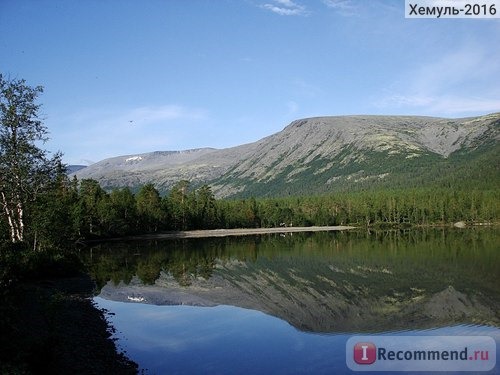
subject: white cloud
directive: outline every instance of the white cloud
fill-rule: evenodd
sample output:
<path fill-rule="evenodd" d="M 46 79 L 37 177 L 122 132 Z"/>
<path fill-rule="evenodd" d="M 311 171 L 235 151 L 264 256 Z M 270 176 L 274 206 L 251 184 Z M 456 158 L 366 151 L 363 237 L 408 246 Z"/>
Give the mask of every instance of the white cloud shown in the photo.
<path fill-rule="evenodd" d="M 162 122 L 169 122 L 175 120 L 185 120 L 187 119 L 192 120 L 203 119 L 205 115 L 202 110 L 188 108 L 176 105 L 164 105 L 166 106 L 152 107 L 141 107 L 129 110 L 129 111 L 120 117 L 140 124 L 148 124 Z"/>
<path fill-rule="evenodd" d="M 398 1 L 376 0 L 322 0 L 323 4 L 338 14 L 345 17 L 362 17 L 368 19 L 372 19 L 375 17 L 380 17 L 381 14 L 386 15 L 390 14 L 393 16 L 400 17 L 402 6 L 404 7 L 404 0 L 403 5 Z"/>
<path fill-rule="evenodd" d="M 323 0 L 323 2 L 326 6 L 339 12 L 340 14 L 345 15 L 351 15 L 355 14 L 357 10 L 357 6 L 354 4 L 352 0 Z"/>
<path fill-rule="evenodd" d="M 414 91 L 436 93 L 444 89 L 454 87 L 460 88 L 465 83 L 472 81 L 484 79 L 490 70 L 497 70 L 496 62 L 490 61 L 486 51 L 473 46 L 469 46 L 459 50 L 450 52 L 437 60 L 426 64 L 416 70 L 413 74 L 412 81 L 412 88 Z"/>
<path fill-rule="evenodd" d="M 346 10 L 354 8 L 354 6 L 352 2 L 352 0 L 323 0 L 323 3 L 327 6 L 331 8 L 337 9 Z"/>
<path fill-rule="evenodd" d="M 487 97 L 480 98 L 470 97 L 462 97 L 446 96 L 444 97 L 438 97 L 431 101 L 428 106 L 433 113 L 441 113 L 451 115 L 457 114 L 472 113 L 485 114 L 487 113 L 500 112 L 500 99 L 494 99 Z"/>
<path fill-rule="evenodd" d="M 267 3 L 262 5 L 261 7 L 268 10 L 280 15 L 285 16 L 303 16 L 308 15 L 309 12 L 307 11 L 306 7 L 291 0 L 274 0 L 274 3 Z"/>
<path fill-rule="evenodd" d="M 500 52 L 492 51 L 474 44 L 467 44 L 436 59 L 404 72 L 404 78 L 392 83 L 381 98 L 375 101 L 375 105 L 380 108 L 403 109 L 407 112 L 409 108 L 431 115 L 460 115 L 470 113 L 484 113 L 500 111 L 500 67 L 497 63 L 500 59 Z"/>
<path fill-rule="evenodd" d="M 297 6 L 293 1 L 289 0 L 275 0 L 275 2 L 280 4 L 284 6 L 292 8 Z"/>
<path fill-rule="evenodd" d="M 385 97 L 376 102 L 376 106 L 382 108 L 409 108 L 418 109 L 426 115 L 460 116 L 462 114 L 472 113 L 483 114 L 496 112 L 500 111 L 500 99 L 488 97 L 463 97 L 452 95 L 418 96 L 419 95 L 394 95 Z"/>

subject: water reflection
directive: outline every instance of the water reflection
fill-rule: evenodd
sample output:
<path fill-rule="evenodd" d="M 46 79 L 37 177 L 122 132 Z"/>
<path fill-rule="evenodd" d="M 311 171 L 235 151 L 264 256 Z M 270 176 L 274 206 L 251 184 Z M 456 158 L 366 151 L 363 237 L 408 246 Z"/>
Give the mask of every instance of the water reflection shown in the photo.
<path fill-rule="evenodd" d="M 301 234 L 290 236 L 264 236 L 222 239 L 189 240 L 103 245 L 89 251 L 87 260 L 94 277 L 102 287 L 100 297 L 110 300 L 161 305 L 216 306 L 227 305 L 260 311 L 282 319 L 302 331 L 328 333 L 359 332 L 369 333 L 451 326 L 457 324 L 480 324 L 500 327 L 500 275 L 499 234 L 494 229 L 479 230 L 435 230 L 374 233 L 356 232 Z"/>
<path fill-rule="evenodd" d="M 151 374 L 322 374 L 343 373 L 345 369 L 345 355 L 342 349 L 346 341 L 343 335 L 319 335 L 303 333 L 294 329 L 284 321 L 257 311 L 226 306 L 208 307 L 176 306 L 160 306 L 140 304 L 129 304 L 96 298 L 98 305 L 115 313 L 111 321 L 119 331 L 123 330 L 123 334 L 118 336 L 123 349 Z"/>
<path fill-rule="evenodd" d="M 346 342 L 353 335 L 347 334 L 318 334 L 303 332 L 292 327 L 284 321 L 257 311 L 228 306 L 204 307 L 182 306 L 160 306 L 136 303 L 136 304 L 112 301 L 98 297 L 94 299 L 100 307 L 112 311 L 111 321 L 118 331 L 119 346 L 150 374 L 353 374 L 346 366 Z M 499 358 L 500 329 L 488 326 L 466 325 L 460 325 L 429 330 L 395 332 L 390 335 L 449 336 L 486 335 L 494 338 L 497 343 L 497 358 Z M 498 373 L 498 367 L 490 373 Z"/>

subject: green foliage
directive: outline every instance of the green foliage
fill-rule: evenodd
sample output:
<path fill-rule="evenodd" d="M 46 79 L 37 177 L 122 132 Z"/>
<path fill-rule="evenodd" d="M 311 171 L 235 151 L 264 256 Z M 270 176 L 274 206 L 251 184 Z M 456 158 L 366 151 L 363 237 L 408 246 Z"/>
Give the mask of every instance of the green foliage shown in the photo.
<path fill-rule="evenodd" d="M 209 186 L 203 186 L 191 190 L 188 181 L 178 183 L 170 193 L 162 198 L 152 184 L 145 185 L 135 196 L 129 189 L 118 189 L 108 193 L 95 180 L 70 181 L 66 176 L 60 175 L 48 190 L 38 196 L 30 208 L 29 219 L 32 224 L 28 237 L 31 248 L 37 250 L 66 249 L 76 242 L 100 238 L 115 237 L 166 230 L 182 230 L 201 229 L 328 225 L 351 225 L 381 228 L 440 225 L 463 221 L 471 224 L 480 222 L 497 223 L 500 216 L 500 191 L 496 189 L 451 189 L 446 187 L 361 191 L 319 195 L 273 198 L 220 200 L 215 198 Z M 3 231 L 3 242 L 8 241 L 7 231 Z M 0 227 L 6 228 L 5 222 L 0 220 Z"/>
<path fill-rule="evenodd" d="M 181 230 L 227 228 L 329 225 L 351 225 L 384 228 L 447 224 L 459 221 L 471 223 L 485 222 L 496 223 L 500 216 L 500 190 L 477 186 L 472 189 L 453 189 L 449 187 L 398 189 L 373 189 L 369 191 L 340 192 L 320 195 L 222 200 L 216 199 L 210 187 L 205 185 L 192 190 L 188 181 L 180 181 L 167 196 L 161 197 L 153 184 L 144 185 L 135 196 L 129 189 L 117 189 L 108 193 L 100 187 L 98 182 L 93 180 L 70 181 L 64 174 L 60 174 L 32 203 L 27 217 L 32 224 L 27 237 L 33 250 L 64 249 L 79 241 L 99 238 L 116 237 L 165 230 Z M 5 220 L 0 220 L 0 228 L 8 229 Z M 3 230 L 3 241 L 8 241 L 7 230 Z M 484 172 L 476 171 L 479 175 Z"/>
<path fill-rule="evenodd" d="M 39 148 L 37 143 L 46 141 L 48 132 L 42 121 L 39 113 L 41 105 L 36 103 L 38 96 L 43 92 L 43 88 L 39 86 L 34 88 L 27 85 L 25 80 L 5 79 L 0 73 L 0 204 L 2 208 L 0 214 L 3 222 L 0 227 L 7 225 L 10 242 L 27 242 L 27 235 L 32 234 L 32 212 L 34 204 L 39 195 L 44 193 L 64 169 L 61 163 L 61 154 L 57 153 L 52 158 L 48 158 L 48 152 Z"/>
<path fill-rule="evenodd" d="M 152 184 L 146 184 L 141 188 L 136 197 L 136 202 L 137 212 L 142 229 L 148 232 L 156 232 L 165 215 L 161 207 L 161 199 L 159 193 Z"/>
<path fill-rule="evenodd" d="M 169 214 L 170 223 L 169 228 L 173 229 L 175 228 L 184 230 L 189 228 L 188 224 L 190 221 L 189 214 L 192 198 L 192 196 L 188 195 L 190 185 L 189 181 L 183 180 L 174 185 L 167 198 L 165 198 L 164 205 Z"/>
<path fill-rule="evenodd" d="M 139 219 L 138 216 L 138 210 L 135 197 L 127 187 L 122 189 L 115 189 L 110 194 L 109 206 L 108 208 L 110 213 L 112 226 L 109 228 L 109 232 L 115 233 L 118 235 L 124 235 L 135 231 Z"/>
<path fill-rule="evenodd" d="M 208 185 L 203 185 L 194 192 L 192 199 L 193 203 L 192 210 L 192 224 L 194 228 L 201 228 L 212 229 L 216 228 L 220 225 L 219 212 L 214 194 Z"/>
<path fill-rule="evenodd" d="M 32 225 L 30 237 L 30 242 L 35 250 L 60 249 L 66 249 L 68 245 L 75 238 L 74 228 L 72 224 L 74 219 L 72 207 L 78 196 L 78 192 L 75 184 L 70 182 L 64 174 L 60 174 L 49 189 L 38 196 L 32 211 Z"/>

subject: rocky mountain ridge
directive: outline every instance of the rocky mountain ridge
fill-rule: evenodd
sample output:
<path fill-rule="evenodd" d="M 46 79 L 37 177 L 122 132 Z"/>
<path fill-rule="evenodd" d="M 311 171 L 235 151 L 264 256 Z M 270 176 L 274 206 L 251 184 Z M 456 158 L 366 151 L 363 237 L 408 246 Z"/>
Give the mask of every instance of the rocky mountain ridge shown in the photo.
<path fill-rule="evenodd" d="M 189 180 L 195 185 L 210 183 L 214 192 L 221 197 L 239 195 L 278 195 L 282 192 L 295 193 L 310 191 L 310 183 L 314 184 L 313 190 L 317 192 L 340 189 L 362 183 L 375 184 L 390 180 L 417 166 L 453 159 L 454 155 L 472 153 L 485 147 L 488 151 L 497 146 L 500 135 L 500 112 L 479 117 L 456 119 L 408 116 L 349 116 L 319 117 L 296 120 L 279 132 L 253 143 L 226 149 L 206 148 L 182 151 L 155 152 L 137 155 L 128 155 L 103 160 L 75 173 L 79 179 L 90 178 L 98 180 L 104 188 L 129 187 L 136 188 L 151 181 L 160 191 L 167 191 L 179 180 Z M 492 152 L 497 158 L 499 152 Z"/>

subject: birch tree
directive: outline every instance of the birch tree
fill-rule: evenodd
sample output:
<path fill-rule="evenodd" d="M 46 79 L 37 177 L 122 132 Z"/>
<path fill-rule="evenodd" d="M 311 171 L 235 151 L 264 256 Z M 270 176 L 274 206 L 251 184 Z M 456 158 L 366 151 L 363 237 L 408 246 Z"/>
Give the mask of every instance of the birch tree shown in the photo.
<path fill-rule="evenodd" d="M 29 207 L 30 202 L 34 202 L 37 197 L 54 177 L 61 165 L 61 155 L 57 154 L 52 158 L 48 158 L 48 152 L 41 149 L 37 146 L 48 140 L 48 129 L 44 126 L 40 113 L 41 105 L 36 102 L 38 97 L 43 91 L 42 86 L 32 87 L 28 86 L 25 80 L 13 79 L 6 79 L 0 73 L 0 197 L 1 213 L 8 225 L 10 241 L 14 243 L 25 241 L 26 226 Z"/>

